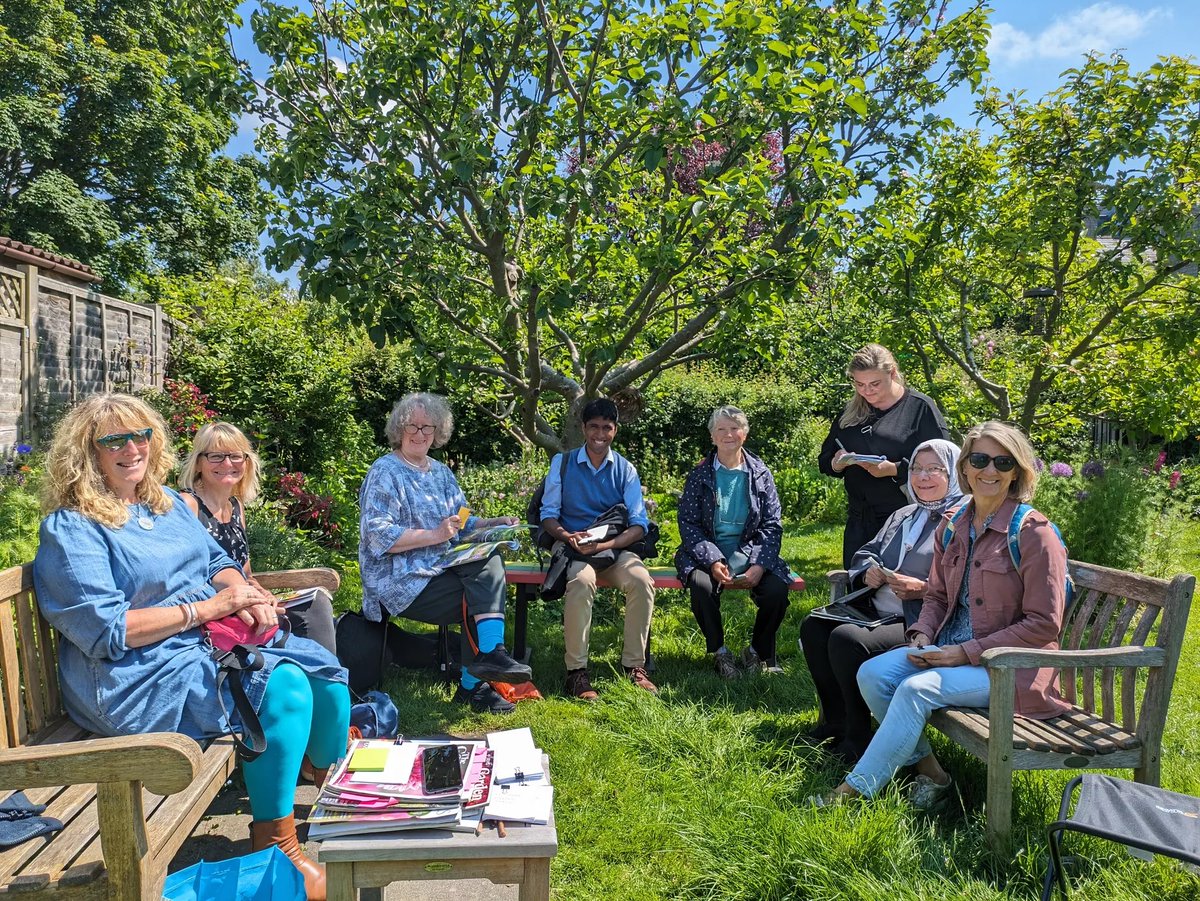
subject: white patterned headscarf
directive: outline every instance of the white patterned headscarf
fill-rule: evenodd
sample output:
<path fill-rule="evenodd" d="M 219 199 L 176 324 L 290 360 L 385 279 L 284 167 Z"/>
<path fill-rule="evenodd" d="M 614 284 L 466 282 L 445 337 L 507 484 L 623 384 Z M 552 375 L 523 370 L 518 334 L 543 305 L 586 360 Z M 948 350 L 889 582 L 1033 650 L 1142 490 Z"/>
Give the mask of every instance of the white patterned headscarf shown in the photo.
<path fill-rule="evenodd" d="M 910 496 L 916 503 L 928 511 L 931 515 L 938 516 L 959 502 L 963 495 L 958 478 L 957 465 L 961 449 L 952 442 L 942 439 L 932 439 L 924 442 L 917 447 L 909 459 L 908 487 Z M 914 488 L 912 470 L 919 453 L 925 450 L 931 451 L 937 455 L 941 464 L 947 470 L 949 482 L 947 493 L 942 499 L 928 502 L 920 500 Z"/>

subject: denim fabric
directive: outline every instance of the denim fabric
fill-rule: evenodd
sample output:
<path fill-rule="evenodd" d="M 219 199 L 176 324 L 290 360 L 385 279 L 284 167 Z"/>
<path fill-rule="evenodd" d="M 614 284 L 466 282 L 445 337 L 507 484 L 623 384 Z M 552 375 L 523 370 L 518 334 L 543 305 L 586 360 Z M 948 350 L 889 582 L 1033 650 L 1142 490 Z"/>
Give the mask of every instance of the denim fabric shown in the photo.
<path fill-rule="evenodd" d="M 847 783 L 864 795 L 872 797 L 888 783 L 900 767 L 914 764 L 931 752 L 922 730 L 933 710 L 949 706 L 988 706 L 990 680 L 984 668 L 975 666 L 942 667 L 921 670 L 906 659 L 913 649 L 901 646 L 864 662 L 857 673 L 859 689 L 880 726 L 865 752 L 846 779 Z"/>
<path fill-rule="evenodd" d="M 34 570 L 35 587 L 42 614 L 64 637 L 58 654 L 65 706 L 73 721 L 104 736 L 171 730 L 199 739 L 228 732 L 215 691 L 216 669 L 198 627 L 138 649 L 125 646 L 125 628 L 127 611 L 204 600 L 216 593 L 208 579 L 234 564 L 177 495 L 170 491 L 175 504 L 166 514 L 151 516 L 145 505 L 132 505 L 130 520 L 118 530 L 103 526 L 75 511 L 60 509 L 43 519 Z M 280 660 L 291 660 L 315 678 L 345 683 L 347 676 L 333 655 L 313 642 L 293 636 L 283 648 L 264 647 L 264 669 L 242 676 L 250 702 L 259 709 L 270 673 Z M 232 697 L 226 687 L 226 706 L 233 711 Z M 139 525 L 139 518 L 154 524 L 150 530 Z"/>
<path fill-rule="evenodd" d="M 436 562 L 450 546 L 450 541 L 397 553 L 389 553 L 388 549 L 409 529 L 433 529 L 468 503 L 451 470 L 436 460 L 429 459 L 429 471 L 422 471 L 402 461 L 393 453 L 374 461 L 360 489 L 360 539 L 359 558 L 363 589 L 363 613 L 369 620 L 380 621 L 384 610 L 393 615 L 402 613 L 423 590 L 430 580 L 443 571 Z M 473 527 L 479 517 L 471 516 L 463 526 L 464 531 Z"/>

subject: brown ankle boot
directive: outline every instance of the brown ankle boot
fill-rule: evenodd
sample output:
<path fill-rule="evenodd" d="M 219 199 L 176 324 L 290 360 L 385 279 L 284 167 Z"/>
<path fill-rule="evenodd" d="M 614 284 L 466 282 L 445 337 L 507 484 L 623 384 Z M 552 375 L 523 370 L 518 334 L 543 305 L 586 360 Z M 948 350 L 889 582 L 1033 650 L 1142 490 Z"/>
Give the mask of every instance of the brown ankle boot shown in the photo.
<path fill-rule="evenodd" d="M 296 833 L 294 815 L 290 814 L 284 818 L 268 821 L 255 821 L 250 824 L 251 851 L 262 850 L 272 845 L 277 845 L 302 874 L 308 901 L 326 901 L 326 881 L 325 868 L 308 859 L 301 850 Z"/>
<path fill-rule="evenodd" d="M 312 769 L 313 784 L 319 789 L 321 789 L 325 782 L 330 769 L 330 767 L 324 767 L 320 768 L 314 767 Z"/>

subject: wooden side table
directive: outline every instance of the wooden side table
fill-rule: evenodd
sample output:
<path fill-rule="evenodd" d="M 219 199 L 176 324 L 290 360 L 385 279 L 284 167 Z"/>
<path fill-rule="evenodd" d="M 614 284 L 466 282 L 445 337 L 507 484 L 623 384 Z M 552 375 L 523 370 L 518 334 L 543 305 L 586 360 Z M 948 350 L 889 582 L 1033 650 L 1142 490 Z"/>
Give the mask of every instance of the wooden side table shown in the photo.
<path fill-rule="evenodd" d="M 548 901 L 550 894 L 550 862 L 559 847 L 553 816 L 546 826 L 509 826 L 506 838 L 500 838 L 495 828 L 486 828 L 480 835 L 429 829 L 330 838 L 321 842 L 317 858 L 327 866 L 328 901 L 382 901 L 382 887 L 396 881 L 486 879 L 496 884 L 518 884 L 520 901 Z"/>

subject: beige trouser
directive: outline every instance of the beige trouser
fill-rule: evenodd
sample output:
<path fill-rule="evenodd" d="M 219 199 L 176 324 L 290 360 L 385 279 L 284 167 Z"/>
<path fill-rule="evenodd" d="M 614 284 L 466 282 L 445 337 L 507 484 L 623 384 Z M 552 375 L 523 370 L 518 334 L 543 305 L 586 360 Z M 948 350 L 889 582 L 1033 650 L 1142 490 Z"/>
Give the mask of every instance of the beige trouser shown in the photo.
<path fill-rule="evenodd" d="M 626 601 L 622 663 L 626 667 L 643 667 L 654 602 L 654 588 L 651 575 L 641 559 L 631 551 L 621 551 L 613 564 L 603 570 L 605 582 L 623 591 Z M 565 663 L 567 670 L 586 668 L 597 574 L 590 564 L 580 561 L 571 561 L 568 567 L 568 579 L 564 596 L 564 623 Z"/>

